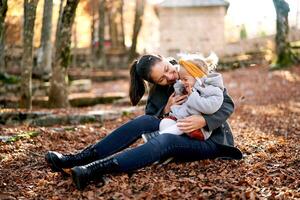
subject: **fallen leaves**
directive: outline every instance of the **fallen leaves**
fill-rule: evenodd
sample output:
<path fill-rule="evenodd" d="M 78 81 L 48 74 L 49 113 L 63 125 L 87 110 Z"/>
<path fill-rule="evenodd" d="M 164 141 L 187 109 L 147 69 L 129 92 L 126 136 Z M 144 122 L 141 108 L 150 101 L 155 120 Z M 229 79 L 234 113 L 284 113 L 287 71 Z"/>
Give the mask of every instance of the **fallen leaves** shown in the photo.
<path fill-rule="evenodd" d="M 189 163 L 177 163 L 173 162 L 163 166 L 153 165 L 137 171 L 132 174 L 106 175 L 105 186 L 101 183 L 91 184 L 83 191 L 76 190 L 70 178 L 51 171 L 44 161 L 44 155 L 47 150 L 55 150 L 65 153 L 73 152 L 81 149 L 106 136 L 111 131 L 140 113 L 126 115 L 114 121 L 106 121 L 103 125 L 95 124 L 89 124 L 74 126 L 59 126 L 42 128 L 25 126 L 9 127 L 0 127 L 1 135 L 14 135 L 37 130 L 41 133 L 35 137 L 22 139 L 10 144 L 0 143 L 0 198 L 15 199 L 300 199 L 300 128 L 299 107 L 300 99 L 299 80 L 295 78 L 291 81 L 281 80 L 289 77 L 277 75 L 281 73 L 268 72 L 265 68 L 254 67 L 246 68 L 224 73 L 225 82 L 235 87 L 228 90 L 235 100 L 244 97 L 237 104 L 236 111 L 230 120 L 237 146 L 241 149 L 244 155 L 244 159 L 240 161 L 220 160 L 206 160 Z M 293 77 L 298 77 L 300 73 L 300 68 L 292 68 L 290 73 L 284 72 L 284 74 L 293 74 Z M 71 110 L 53 111 L 73 113 L 80 110 Z M 92 110 L 88 108 L 81 111 Z M 134 146 L 142 142 L 138 141 Z M 284 87 L 280 84 L 284 82 Z"/>

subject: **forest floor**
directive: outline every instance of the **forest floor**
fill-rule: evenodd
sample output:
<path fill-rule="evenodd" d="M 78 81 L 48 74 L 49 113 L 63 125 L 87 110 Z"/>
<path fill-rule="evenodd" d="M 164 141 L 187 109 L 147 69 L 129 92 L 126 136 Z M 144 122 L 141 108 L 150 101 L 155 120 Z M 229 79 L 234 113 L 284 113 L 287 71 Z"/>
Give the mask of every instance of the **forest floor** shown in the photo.
<path fill-rule="evenodd" d="M 243 152 L 244 158 L 239 161 L 217 160 L 206 160 L 187 163 L 170 163 L 166 165 L 153 165 L 140 170 L 130 176 L 126 174 L 108 175 L 104 186 L 90 185 L 83 191 L 78 191 L 73 184 L 70 177 L 65 177 L 58 173 L 51 172 L 44 159 L 45 154 L 49 149 L 67 153 L 80 149 L 102 138 L 118 126 L 142 113 L 141 109 L 132 114 L 124 116 L 115 121 L 107 121 L 102 124 L 93 123 L 81 125 L 48 127 L 30 127 L 25 125 L 0 127 L 1 136 L 32 131 L 39 131 L 39 135 L 35 137 L 25 138 L 12 143 L 0 143 L 0 199 L 154 199 L 257 199 L 300 199 L 300 66 L 284 70 L 270 71 L 265 67 L 252 67 L 223 72 L 226 86 L 236 105 L 235 113 L 229 119 L 234 134 L 236 146 Z M 87 108 L 82 108 L 80 112 L 84 112 Z M 141 143 L 140 139 L 135 145 Z M 111 80 L 111 84 L 117 83 Z M 103 87 L 98 83 L 98 87 Z"/>

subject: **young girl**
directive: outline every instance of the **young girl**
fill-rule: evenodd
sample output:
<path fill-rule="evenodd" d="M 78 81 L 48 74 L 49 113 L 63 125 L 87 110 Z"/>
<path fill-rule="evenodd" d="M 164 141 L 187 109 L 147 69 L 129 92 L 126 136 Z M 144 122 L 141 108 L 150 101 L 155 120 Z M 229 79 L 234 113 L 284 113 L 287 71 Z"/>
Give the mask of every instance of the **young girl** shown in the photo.
<path fill-rule="evenodd" d="M 224 88 L 223 81 L 221 74 L 213 72 L 212 71 L 216 66 L 218 62 L 218 57 L 212 52 L 209 57 L 205 58 L 202 56 L 194 54 L 182 56 L 184 57 L 179 60 L 179 75 L 180 81 L 177 81 L 174 85 L 175 95 L 181 95 L 186 94 L 189 96 L 184 104 L 171 106 L 171 112 L 161 120 L 159 127 L 159 131 L 154 132 L 151 134 L 143 134 L 143 138 L 146 142 L 159 134 L 164 134 L 166 133 L 178 135 L 184 134 L 176 125 L 178 119 L 182 119 L 191 115 L 208 114 L 213 114 L 220 108 L 223 102 L 223 92 Z M 203 128 L 187 134 L 191 137 L 201 140 L 205 140 L 209 138 L 211 134 L 211 131 L 207 131 Z"/>

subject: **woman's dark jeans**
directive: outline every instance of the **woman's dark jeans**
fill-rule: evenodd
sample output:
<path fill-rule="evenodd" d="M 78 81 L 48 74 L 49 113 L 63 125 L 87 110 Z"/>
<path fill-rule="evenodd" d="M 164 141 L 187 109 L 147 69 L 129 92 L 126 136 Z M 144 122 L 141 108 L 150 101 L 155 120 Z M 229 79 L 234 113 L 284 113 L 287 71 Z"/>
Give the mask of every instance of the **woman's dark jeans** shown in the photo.
<path fill-rule="evenodd" d="M 210 159 L 218 157 L 219 153 L 219 146 L 209 139 L 205 141 L 201 141 L 191 138 L 184 134 L 185 135 L 162 134 L 152 139 L 146 143 L 137 147 L 120 152 L 114 156 L 118 162 L 119 166 L 116 172 L 129 172 L 144 167 L 153 163 L 156 161 L 170 157 L 174 157 L 177 159 L 190 161 L 195 160 Z M 159 125 L 160 119 L 153 116 L 144 115 L 134 119 L 134 120 L 128 122 L 115 130 L 100 141 L 95 146 L 100 158 L 104 158 L 120 151 L 131 145 L 133 143 L 144 133 L 155 131 L 159 129 Z"/>

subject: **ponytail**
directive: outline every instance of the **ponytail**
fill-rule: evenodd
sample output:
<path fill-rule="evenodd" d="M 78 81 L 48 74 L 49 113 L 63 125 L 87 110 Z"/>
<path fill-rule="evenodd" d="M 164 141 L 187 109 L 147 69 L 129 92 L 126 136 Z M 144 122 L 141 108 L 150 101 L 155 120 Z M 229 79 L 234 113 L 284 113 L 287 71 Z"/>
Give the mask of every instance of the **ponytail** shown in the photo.
<path fill-rule="evenodd" d="M 137 60 L 132 63 L 130 71 L 130 83 L 129 94 L 130 100 L 133 106 L 137 105 L 139 101 L 140 101 L 143 96 L 145 92 L 145 83 L 143 79 L 138 75 L 137 70 L 137 62 L 138 62 Z"/>
<path fill-rule="evenodd" d="M 157 56 L 148 54 L 149 55 L 144 55 L 137 60 L 134 61 L 131 66 L 130 71 L 130 82 L 129 95 L 132 105 L 137 105 L 139 101 L 140 101 L 144 94 L 146 89 L 146 85 L 144 81 L 144 80 L 153 83 L 153 81 L 150 75 L 151 75 L 151 68 L 158 62 L 162 61 L 162 58 L 161 58 Z"/>

